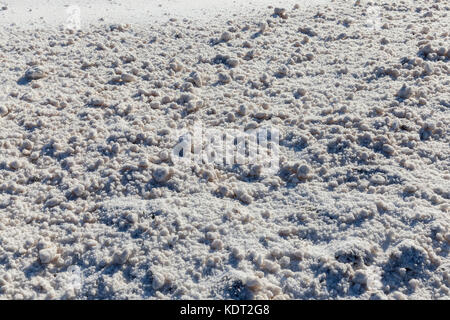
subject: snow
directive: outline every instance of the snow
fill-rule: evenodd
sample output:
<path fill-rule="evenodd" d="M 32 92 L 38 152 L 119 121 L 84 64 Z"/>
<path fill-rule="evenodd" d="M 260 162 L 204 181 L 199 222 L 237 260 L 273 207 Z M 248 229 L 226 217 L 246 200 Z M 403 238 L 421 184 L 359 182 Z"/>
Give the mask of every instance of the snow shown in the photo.
<path fill-rule="evenodd" d="M 362 1 L 182 1 L 178 0 L 124 1 L 4 1 L 0 17 L 0 299 L 427 299 L 450 298 L 449 221 L 450 200 L 449 33 L 448 4 L 426 0 L 379 4 Z"/>

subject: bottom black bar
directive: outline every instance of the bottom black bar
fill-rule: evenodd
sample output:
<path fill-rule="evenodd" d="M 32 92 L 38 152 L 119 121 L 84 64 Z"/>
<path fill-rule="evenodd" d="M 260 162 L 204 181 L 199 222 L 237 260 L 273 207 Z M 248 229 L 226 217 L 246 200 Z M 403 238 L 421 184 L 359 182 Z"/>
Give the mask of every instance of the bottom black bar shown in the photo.
<path fill-rule="evenodd" d="M 5 313 L 10 306 L 16 317 L 20 316 L 23 312 L 34 314 L 47 310 L 53 310 L 48 316 L 60 314 L 55 310 L 60 308 L 67 314 L 82 319 L 94 316 L 96 312 L 104 318 L 111 315 L 117 318 L 123 318 L 127 320 L 138 315 L 147 319 L 166 319 L 170 320 L 195 319 L 301 319 L 319 318 L 332 315 L 350 317 L 361 314 L 357 312 L 362 306 L 365 314 L 369 314 L 373 317 L 385 317 L 387 312 L 397 305 L 401 311 L 403 317 L 421 310 L 432 310 L 439 313 L 439 307 L 448 309 L 449 301 L 414 301 L 410 300 L 397 302 L 393 301 L 322 300 L 256 301 L 234 301 L 202 300 L 182 301 L 153 300 L 149 301 L 27 301 L 23 302 L 17 301 L 0 301 L 0 308 Z"/>

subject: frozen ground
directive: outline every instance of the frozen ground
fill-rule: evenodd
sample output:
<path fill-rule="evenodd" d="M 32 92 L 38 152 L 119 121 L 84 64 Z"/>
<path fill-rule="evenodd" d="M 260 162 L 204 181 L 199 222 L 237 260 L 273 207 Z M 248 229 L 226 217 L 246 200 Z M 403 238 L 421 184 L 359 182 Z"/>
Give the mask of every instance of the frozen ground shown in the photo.
<path fill-rule="evenodd" d="M 0 298 L 7 299 L 178 299 L 182 298 L 279 299 L 450 299 L 449 219 L 450 177 L 449 3 L 444 1 L 310 1 L 204 1 L 187 6 L 181 1 L 97 1 L 89 6 L 88 1 L 0 1 L 0 14 Z M 233 129 L 270 127 L 279 130 L 279 170 L 267 174 L 256 161 L 232 166 L 225 163 L 194 163 L 181 167 L 172 154 L 182 132 L 191 131 L 200 124 L 206 130 L 214 128 L 225 134 Z"/>

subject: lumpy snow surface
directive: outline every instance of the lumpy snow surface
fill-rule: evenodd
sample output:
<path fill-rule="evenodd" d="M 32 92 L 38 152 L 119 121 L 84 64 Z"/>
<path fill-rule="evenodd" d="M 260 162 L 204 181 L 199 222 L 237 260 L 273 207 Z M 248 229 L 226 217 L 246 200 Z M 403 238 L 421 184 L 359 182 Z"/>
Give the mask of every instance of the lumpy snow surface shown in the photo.
<path fill-rule="evenodd" d="M 0 299 L 450 299 L 449 221 L 450 200 L 450 7 L 447 1 L 220 1 L 0 1 Z M 234 163 L 201 160 L 177 161 L 191 151 L 172 151 L 198 128 L 213 135 L 191 149 L 205 153 L 213 143 L 230 134 L 269 129 L 270 140 L 263 160 L 275 160 L 271 171 L 257 160 Z M 234 151 L 239 144 L 237 136 L 228 146 Z"/>

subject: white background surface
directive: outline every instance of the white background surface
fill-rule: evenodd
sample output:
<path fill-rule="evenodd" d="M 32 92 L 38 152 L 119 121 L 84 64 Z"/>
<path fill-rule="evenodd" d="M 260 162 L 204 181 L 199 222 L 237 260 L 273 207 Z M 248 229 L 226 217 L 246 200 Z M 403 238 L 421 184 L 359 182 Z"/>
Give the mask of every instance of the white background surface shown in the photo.
<path fill-rule="evenodd" d="M 134 23 L 145 24 L 155 22 L 165 21 L 172 17 L 183 18 L 194 18 L 198 20 L 204 19 L 209 20 L 220 15 L 226 14 L 230 17 L 229 12 L 233 15 L 248 15 L 253 10 L 263 8 L 268 6 L 292 8 L 293 4 L 308 6 L 326 3 L 330 0 L 281 0 L 277 1 L 269 0 L 197 0 L 193 1 L 185 0 L 135 0 L 131 1 L 117 0 L 98 0 L 94 1 L 84 0 L 42 0 L 38 1 L 28 0 L 8 1 L 2 0 L 0 4 L 7 4 L 8 10 L 0 11 L 0 24 L 7 25 L 14 23 L 33 28 L 47 25 L 56 26 L 63 25 L 69 16 L 67 11 L 70 6 L 79 6 L 81 15 L 81 26 L 98 22 L 103 18 L 105 22 L 118 23 Z"/>

